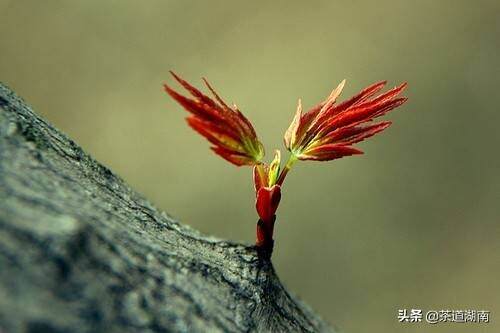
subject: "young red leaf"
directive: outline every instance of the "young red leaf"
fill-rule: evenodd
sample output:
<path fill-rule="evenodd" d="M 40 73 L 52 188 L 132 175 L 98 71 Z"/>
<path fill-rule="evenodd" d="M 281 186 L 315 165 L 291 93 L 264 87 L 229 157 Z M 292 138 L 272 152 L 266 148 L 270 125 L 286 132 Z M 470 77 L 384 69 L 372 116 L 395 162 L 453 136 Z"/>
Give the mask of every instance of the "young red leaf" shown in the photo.
<path fill-rule="evenodd" d="M 213 144 L 211 148 L 215 153 L 233 164 L 238 166 L 245 165 L 254 165 L 259 164 L 264 154 L 264 149 L 262 144 L 258 139 L 255 131 L 251 123 L 236 107 L 230 108 L 218 95 L 205 78 L 204 80 L 205 84 L 214 96 L 215 100 L 207 96 L 183 79 L 171 72 L 176 81 L 188 92 L 192 95 L 192 98 L 185 97 L 167 85 L 164 85 L 165 91 L 186 110 L 192 114 L 187 120 L 189 125 L 200 134 Z"/>
<path fill-rule="evenodd" d="M 289 128 L 285 134 L 285 144 L 288 150 L 300 160 L 329 160 L 361 153 L 361 151 L 349 146 L 382 131 L 391 124 L 386 122 L 364 127 L 360 125 L 383 115 L 404 103 L 407 98 L 396 98 L 406 88 L 406 83 L 392 89 L 378 96 L 372 97 L 384 87 L 385 81 L 376 83 L 366 88 L 350 99 L 337 105 L 335 103 L 342 90 L 345 80 L 330 94 L 326 100 L 304 114 L 297 112 Z"/>

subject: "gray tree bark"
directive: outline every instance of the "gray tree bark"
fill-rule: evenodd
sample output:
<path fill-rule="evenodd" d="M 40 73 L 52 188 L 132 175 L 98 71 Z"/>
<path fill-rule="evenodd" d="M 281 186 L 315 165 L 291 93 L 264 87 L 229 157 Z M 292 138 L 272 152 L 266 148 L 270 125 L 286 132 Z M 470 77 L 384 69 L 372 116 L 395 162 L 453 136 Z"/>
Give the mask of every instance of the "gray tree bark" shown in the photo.
<path fill-rule="evenodd" d="M 270 261 L 260 258 L 254 248 L 205 236 L 160 212 L 111 171 L 91 158 L 71 140 L 40 117 L 8 88 L 0 84 L 0 332 L 294 332 L 333 332 L 332 328 L 302 303 L 288 293 L 281 284 Z"/>

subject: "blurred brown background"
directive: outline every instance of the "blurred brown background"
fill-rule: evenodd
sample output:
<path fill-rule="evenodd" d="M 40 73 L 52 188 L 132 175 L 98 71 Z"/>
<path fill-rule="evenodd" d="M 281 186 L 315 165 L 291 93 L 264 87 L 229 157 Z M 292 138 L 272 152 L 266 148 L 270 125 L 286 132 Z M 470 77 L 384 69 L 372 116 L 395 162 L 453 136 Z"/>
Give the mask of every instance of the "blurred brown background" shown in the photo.
<path fill-rule="evenodd" d="M 287 179 L 276 228 L 275 266 L 285 284 L 331 322 L 348 332 L 498 332 L 500 328 L 500 212 L 499 99 L 500 69 L 500 1 L 282 1 L 253 3 L 240 1 L 38 1 L 0 0 L 0 80 L 16 90 L 39 112 L 164 210 L 203 232 L 230 239 L 253 242 L 256 217 L 250 168 L 235 168 L 209 152 L 207 143 L 184 124 L 185 113 L 162 92 L 161 83 L 172 81 L 167 72 L 170 68 L 196 84 L 205 75 L 229 102 L 234 101 L 253 122 L 269 154 L 276 147 L 282 148 L 282 136 L 293 116 L 298 96 L 307 108 L 324 98 L 342 78 L 348 79 L 344 98 L 376 80 L 388 79 L 390 86 L 408 80 L 410 101 L 388 117 L 396 123 L 383 134 L 360 146 L 367 154 L 326 163 L 299 163 Z M 491 324 L 399 324 L 396 318 L 398 308 L 491 310 Z"/>

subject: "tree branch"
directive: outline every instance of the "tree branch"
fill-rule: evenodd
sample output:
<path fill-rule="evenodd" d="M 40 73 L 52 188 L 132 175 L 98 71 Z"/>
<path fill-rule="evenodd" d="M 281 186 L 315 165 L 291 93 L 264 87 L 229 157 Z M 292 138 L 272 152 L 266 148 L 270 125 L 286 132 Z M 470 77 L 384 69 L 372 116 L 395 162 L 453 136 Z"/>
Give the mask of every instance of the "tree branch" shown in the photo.
<path fill-rule="evenodd" d="M 288 293 L 281 284 L 270 262 L 259 258 L 254 248 L 205 236 L 161 213 L 111 171 L 94 160 L 66 136 L 38 116 L 8 88 L 0 84 L 0 332 L 247 332 L 251 331 L 274 332 L 334 332 L 331 328 L 307 307 Z"/>

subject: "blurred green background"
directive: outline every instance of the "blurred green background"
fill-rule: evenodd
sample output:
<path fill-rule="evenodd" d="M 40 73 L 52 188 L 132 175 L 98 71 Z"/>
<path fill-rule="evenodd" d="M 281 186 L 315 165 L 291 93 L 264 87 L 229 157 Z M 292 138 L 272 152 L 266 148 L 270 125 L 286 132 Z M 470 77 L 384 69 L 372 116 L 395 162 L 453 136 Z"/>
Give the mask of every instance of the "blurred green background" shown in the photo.
<path fill-rule="evenodd" d="M 0 0 L 0 79 L 24 97 L 35 109 L 161 208 L 203 232 L 234 240 L 253 241 L 256 217 L 250 168 L 236 168 L 209 152 L 207 142 L 190 130 L 183 119 L 187 114 L 161 91 L 162 82 L 172 82 L 167 70 L 173 69 L 190 81 L 199 84 L 205 75 L 228 102 L 234 101 L 253 122 L 270 156 L 273 148 L 282 148 L 282 136 L 294 114 L 297 98 L 301 97 L 306 108 L 322 100 L 341 79 L 347 78 L 344 98 L 377 80 L 388 79 L 390 87 L 407 80 L 409 102 L 387 117 L 395 124 L 382 135 L 360 145 L 366 155 L 326 163 L 312 162 L 299 163 L 287 179 L 278 215 L 274 264 L 284 283 L 325 318 L 346 332 L 499 332 L 500 307 L 500 177 L 498 92 L 500 85 L 500 1 L 281 1 L 252 3 L 248 1 L 40 1 Z M 491 324 L 401 324 L 396 320 L 398 308 L 491 310 Z"/>

